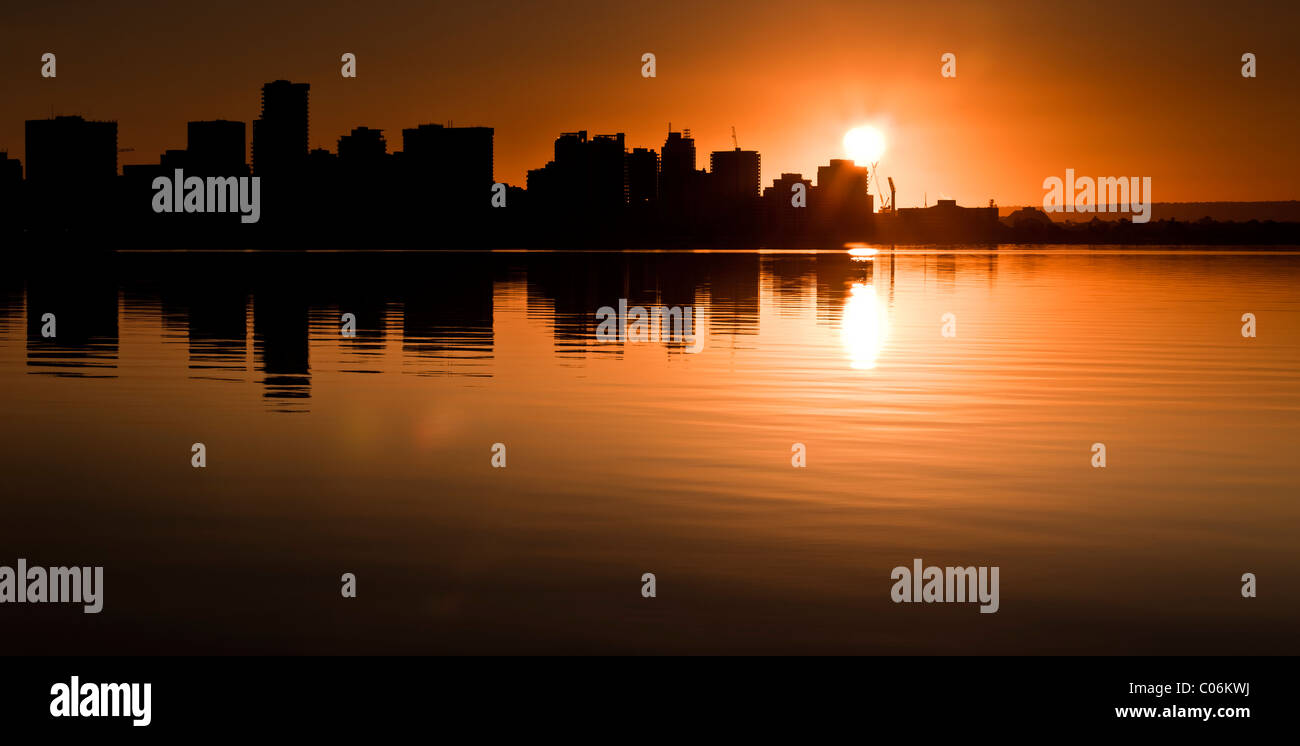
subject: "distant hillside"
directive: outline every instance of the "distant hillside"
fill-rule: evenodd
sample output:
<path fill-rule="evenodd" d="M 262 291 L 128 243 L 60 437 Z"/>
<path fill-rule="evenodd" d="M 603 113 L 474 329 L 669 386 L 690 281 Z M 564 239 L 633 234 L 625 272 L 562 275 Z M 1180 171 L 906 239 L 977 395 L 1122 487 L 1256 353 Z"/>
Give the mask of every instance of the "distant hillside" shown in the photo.
<path fill-rule="evenodd" d="M 1155 203 L 1152 208 L 1151 221 L 1161 220 L 1196 221 L 1206 217 L 1218 221 L 1232 221 L 1269 220 L 1281 222 L 1300 222 L 1300 201 L 1292 201 Z M 1129 213 L 1100 212 L 1094 213 L 1071 213 L 1060 212 L 1049 214 L 1054 222 L 1088 222 L 1095 217 L 1102 220 L 1117 220 L 1123 217 L 1130 217 Z M 1004 217 L 1018 210 L 1020 206 L 999 206 L 999 216 Z M 1042 209 L 1041 204 L 1030 207 Z"/>

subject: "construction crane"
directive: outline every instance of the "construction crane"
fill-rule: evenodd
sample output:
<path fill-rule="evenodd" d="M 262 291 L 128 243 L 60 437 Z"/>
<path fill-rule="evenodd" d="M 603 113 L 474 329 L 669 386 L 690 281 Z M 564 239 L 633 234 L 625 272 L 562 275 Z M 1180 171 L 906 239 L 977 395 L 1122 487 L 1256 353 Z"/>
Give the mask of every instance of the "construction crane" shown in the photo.
<path fill-rule="evenodd" d="M 733 145 L 736 150 L 740 150 L 736 133 L 736 130 L 734 124 L 731 128 L 731 137 L 733 141 Z"/>
<path fill-rule="evenodd" d="M 880 183 L 878 171 L 878 162 L 872 164 L 869 175 L 869 179 L 874 178 L 881 207 L 881 212 L 892 211 L 893 207 L 893 186 L 892 177 L 889 179 L 891 188 L 890 200 L 887 203 L 884 198 L 883 187 Z"/>

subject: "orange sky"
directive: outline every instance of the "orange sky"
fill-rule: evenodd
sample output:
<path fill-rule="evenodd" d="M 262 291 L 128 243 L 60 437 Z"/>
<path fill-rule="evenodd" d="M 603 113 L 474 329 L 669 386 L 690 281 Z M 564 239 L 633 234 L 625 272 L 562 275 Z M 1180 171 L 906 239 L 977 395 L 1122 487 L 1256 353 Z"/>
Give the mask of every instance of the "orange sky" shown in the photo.
<path fill-rule="evenodd" d="M 764 185 L 785 171 L 815 175 L 816 166 L 842 154 L 841 137 L 852 125 L 878 123 L 890 142 L 880 170 L 898 183 L 900 207 L 950 195 L 964 204 L 1041 204 L 1043 179 L 1073 167 L 1080 176 L 1152 176 L 1155 201 L 1299 199 L 1300 56 L 1293 39 L 1300 22 L 1300 5 L 1292 0 L 1227 4 L 1203 2 L 1091 3 L 955 2 L 594 2 L 390 3 L 261 2 L 104 4 L 78 1 L 55 8 L 29 2 L 7 10 L 0 28 L 0 63 L 4 76 L 0 147 L 22 158 L 24 120 L 61 112 L 118 120 L 122 163 L 156 162 L 162 149 L 184 147 L 187 119 L 256 119 L 260 84 L 278 78 L 311 83 L 311 146 L 335 149 L 338 136 L 359 125 L 385 129 L 391 151 L 400 149 L 400 128 L 433 121 L 496 127 L 496 179 L 518 184 L 550 157 L 553 139 L 560 131 L 627 132 L 628 146 L 661 147 L 668 124 L 693 130 L 704 168 L 709 150 L 728 148 L 733 124 L 743 147 L 761 151 Z M 58 54 L 58 78 L 40 78 L 40 56 L 48 51 Z M 640 77 L 640 56 L 649 50 L 658 56 L 658 78 Z M 359 78 L 340 78 L 341 53 L 357 54 Z M 1258 55 L 1258 78 L 1240 77 L 1242 52 Z M 957 54 L 958 78 L 940 77 L 940 55 Z"/>

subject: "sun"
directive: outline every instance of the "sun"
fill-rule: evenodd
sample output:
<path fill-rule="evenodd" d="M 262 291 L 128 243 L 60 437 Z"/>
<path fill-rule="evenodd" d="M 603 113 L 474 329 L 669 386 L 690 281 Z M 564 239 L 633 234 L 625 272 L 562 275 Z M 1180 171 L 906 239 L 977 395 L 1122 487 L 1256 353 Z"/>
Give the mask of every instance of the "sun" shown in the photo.
<path fill-rule="evenodd" d="M 883 134 L 873 126 L 859 126 L 850 130 L 844 135 L 843 144 L 846 155 L 858 165 L 867 165 L 877 162 L 884 153 L 886 146 Z"/>

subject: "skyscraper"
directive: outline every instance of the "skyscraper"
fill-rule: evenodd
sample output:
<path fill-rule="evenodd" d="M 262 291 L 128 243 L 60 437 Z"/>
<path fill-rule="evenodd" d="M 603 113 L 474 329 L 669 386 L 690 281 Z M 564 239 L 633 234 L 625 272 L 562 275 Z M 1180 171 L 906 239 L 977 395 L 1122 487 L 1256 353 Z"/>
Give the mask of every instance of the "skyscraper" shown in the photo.
<path fill-rule="evenodd" d="M 661 200 L 671 203 L 679 203 L 689 199 L 697 178 L 695 169 L 696 155 L 695 143 L 688 129 L 681 132 L 669 131 L 666 141 L 661 152 L 660 185 L 659 191 Z"/>
<path fill-rule="evenodd" d="M 587 179 L 588 202 L 591 206 L 606 209 L 623 207 L 627 201 L 626 158 L 625 137 L 623 132 L 610 135 L 595 135 L 588 144 Z"/>
<path fill-rule="evenodd" d="M 634 205 L 643 204 L 656 201 L 658 197 L 659 156 L 653 149 L 635 148 L 627 155 L 626 163 L 628 203 Z"/>
<path fill-rule="evenodd" d="M 305 162 L 309 147 L 309 84 L 279 80 L 263 85 L 261 117 L 253 123 L 253 171 L 260 176 L 276 176 L 300 172 Z"/>

